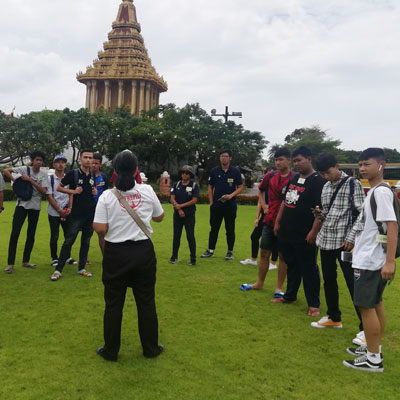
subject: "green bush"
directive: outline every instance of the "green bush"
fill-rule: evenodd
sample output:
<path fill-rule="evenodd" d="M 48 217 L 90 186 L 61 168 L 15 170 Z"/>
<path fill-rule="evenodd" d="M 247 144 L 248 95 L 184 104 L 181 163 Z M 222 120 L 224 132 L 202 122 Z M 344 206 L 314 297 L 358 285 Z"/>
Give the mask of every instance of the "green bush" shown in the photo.
<path fill-rule="evenodd" d="M 239 195 L 236 199 L 237 203 L 241 205 L 257 205 L 258 200 L 258 196 L 243 195 Z M 157 192 L 157 195 L 161 203 L 169 203 L 170 201 L 170 194 L 163 193 Z M 208 194 L 200 194 L 199 201 L 198 199 L 198 204 L 209 204 Z"/>

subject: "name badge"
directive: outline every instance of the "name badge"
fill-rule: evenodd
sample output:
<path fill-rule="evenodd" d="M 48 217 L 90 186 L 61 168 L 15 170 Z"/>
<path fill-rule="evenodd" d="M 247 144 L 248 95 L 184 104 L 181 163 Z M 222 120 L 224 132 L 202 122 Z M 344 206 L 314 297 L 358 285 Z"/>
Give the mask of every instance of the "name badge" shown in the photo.
<path fill-rule="evenodd" d="M 229 183 L 233 183 L 234 181 L 234 179 L 232 178 L 228 178 L 227 181 Z"/>
<path fill-rule="evenodd" d="M 303 178 L 299 178 L 297 182 L 300 184 L 304 184 L 305 183 L 305 179 Z"/>
<path fill-rule="evenodd" d="M 379 243 L 387 243 L 387 235 L 377 234 L 376 237 L 376 242 Z"/>
<path fill-rule="evenodd" d="M 94 180 L 91 178 L 89 181 L 90 185 L 93 186 L 94 184 Z"/>
<path fill-rule="evenodd" d="M 191 192 L 193 188 L 188 186 L 187 185 L 186 190 L 187 192 Z"/>

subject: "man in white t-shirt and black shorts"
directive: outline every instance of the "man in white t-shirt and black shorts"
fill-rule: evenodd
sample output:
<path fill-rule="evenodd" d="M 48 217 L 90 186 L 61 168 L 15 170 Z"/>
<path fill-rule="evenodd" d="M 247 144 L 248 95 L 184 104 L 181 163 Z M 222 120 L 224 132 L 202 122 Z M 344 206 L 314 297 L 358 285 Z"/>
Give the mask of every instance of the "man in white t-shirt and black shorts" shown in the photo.
<path fill-rule="evenodd" d="M 382 295 L 387 282 L 394 278 L 395 270 L 395 257 L 398 234 L 398 226 L 395 209 L 396 205 L 394 195 L 389 186 L 383 182 L 383 172 L 386 164 L 383 150 L 379 148 L 368 148 L 361 153 L 359 160 L 360 172 L 363 177 L 368 179 L 371 187 L 364 202 L 363 217 L 365 223 L 364 228 L 356 238 L 352 260 L 354 272 L 354 303 L 360 310 L 366 338 L 366 346 L 361 346 L 357 348 L 347 348 L 347 352 L 358 357 L 353 360 L 343 361 L 343 365 L 355 369 L 374 372 L 384 372 L 381 345 L 381 339 L 385 328 L 386 318 L 384 307 L 382 301 Z"/>

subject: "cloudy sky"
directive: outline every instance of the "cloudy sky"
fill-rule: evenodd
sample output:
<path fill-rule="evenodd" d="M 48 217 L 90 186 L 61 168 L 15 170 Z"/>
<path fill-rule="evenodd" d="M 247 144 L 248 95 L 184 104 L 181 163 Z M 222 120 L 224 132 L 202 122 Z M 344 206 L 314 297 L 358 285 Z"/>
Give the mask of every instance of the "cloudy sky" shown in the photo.
<path fill-rule="evenodd" d="M 342 148 L 359 150 L 369 146 L 382 146 L 400 149 L 400 92 L 400 0 L 135 0 L 138 18 L 149 54 L 157 71 L 168 81 L 169 91 L 161 96 L 161 103 L 173 102 L 179 106 L 196 102 L 209 112 L 213 108 L 222 113 L 227 104 L 230 111 L 242 111 L 243 117 L 240 121 L 247 129 L 260 131 L 272 143 L 282 143 L 285 136 L 297 128 L 318 125 L 333 137 L 342 141 Z M 76 81 L 75 75 L 91 63 L 101 49 L 117 13 L 121 0 L 0 0 L 0 110 L 10 113 L 14 106 L 17 114 L 45 109 L 77 109 L 85 105 L 85 86 Z"/>

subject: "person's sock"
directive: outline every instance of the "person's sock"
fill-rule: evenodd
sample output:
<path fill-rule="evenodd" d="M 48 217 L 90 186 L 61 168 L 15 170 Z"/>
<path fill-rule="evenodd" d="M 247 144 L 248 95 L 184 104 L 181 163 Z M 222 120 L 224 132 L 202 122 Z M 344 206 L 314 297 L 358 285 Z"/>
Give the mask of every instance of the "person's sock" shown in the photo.
<path fill-rule="evenodd" d="M 382 361 L 380 353 L 371 353 L 371 352 L 367 350 L 367 357 L 370 362 L 375 364 L 379 364 Z"/>

